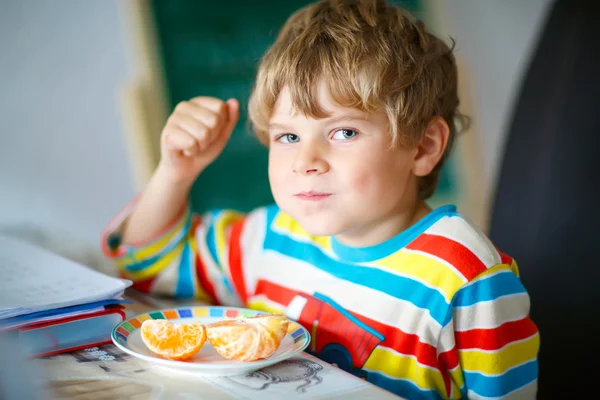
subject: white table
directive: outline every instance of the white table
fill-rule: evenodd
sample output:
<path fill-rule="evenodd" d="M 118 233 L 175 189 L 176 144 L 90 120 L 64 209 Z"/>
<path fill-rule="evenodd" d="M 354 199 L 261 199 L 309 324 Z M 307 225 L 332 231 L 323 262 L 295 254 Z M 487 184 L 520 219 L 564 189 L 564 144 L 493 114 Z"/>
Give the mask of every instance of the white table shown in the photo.
<path fill-rule="evenodd" d="M 125 354 L 112 344 L 36 360 L 47 383 L 43 393 L 49 398 L 72 399 L 208 399 L 214 400 L 229 399 L 293 400 L 298 399 L 397 399 L 400 398 L 306 353 L 301 356 L 276 365 L 249 376 L 233 377 L 206 377 L 194 375 L 183 375 Z M 168 300 L 157 300 L 134 292 L 133 305 L 128 305 L 128 313 L 132 315 L 153 310 L 185 305 Z"/>

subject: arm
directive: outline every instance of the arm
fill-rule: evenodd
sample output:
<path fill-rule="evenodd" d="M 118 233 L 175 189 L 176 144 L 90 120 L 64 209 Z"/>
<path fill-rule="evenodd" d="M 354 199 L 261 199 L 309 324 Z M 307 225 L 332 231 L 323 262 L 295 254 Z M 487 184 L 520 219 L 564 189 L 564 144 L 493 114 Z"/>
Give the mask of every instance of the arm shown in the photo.
<path fill-rule="evenodd" d="M 199 246 L 196 237 L 197 232 L 207 232 L 206 228 L 216 220 L 209 214 L 204 218 L 191 214 L 187 204 L 189 191 L 198 174 L 220 154 L 231 134 L 238 119 L 238 105 L 235 100 L 224 102 L 211 98 L 198 98 L 179 104 L 165 126 L 161 140 L 161 162 L 143 193 L 110 223 L 104 234 L 103 247 L 105 254 L 114 259 L 123 276 L 134 281 L 136 287 L 142 291 L 186 297 L 197 297 L 224 303 L 237 303 L 222 267 L 223 258 L 210 258 L 214 253 L 201 250 L 213 248 L 206 243 Z M 233 224 L 242 218 L 236 215 L 236 218 L 229 218 L 226 223 Z"/>
<path fill-rule="evenodd" d="M 516 265 L 513 261 L 512 267 L 505 264 L 496 265 L 478 276 L 458 291 L 454 297 L 448 323 L 444 327 L 440 341 L 440 359 L 446 370 L 448 378 L 452 381 L 452 394 L 460 392 L 462 396 L 470 398 L 535 399 L 537 391 L 538 363 L 537 359 L 540 343 L 538 329 L 529 317 L 530 303 L 529 296 L 516 274 Z"/>
<path fill-rule="evenodd" d="M 217 158 L 225 146 L 239 118 L 239 104 L 234 99 L 225 103 L 217 99 L 200 97 L 179 104 L 168 120 L 161 137 L 161 160 L 158 167 L 124 227 L 122 242 L 127 243 L 136 243 L 152 237 L 179 213 L 186 202 L 192 185 L 200 173 Z"/>
<path fill-rule="evenodd" d="M 252 231 L 257 225 L 254 215 L 244 215 L 228 210 L 213 210 L 201 216 L 191 212 L 187 205 L 153 237 L 138 243 L 123 243 L 121 234 L 123 225 L 137 205 L 134 200 L 108 225 L 103 236 L 103 248 L 106 255 L 115 261 L 122 277 L 133 281 L 136 289 L 153 294 L 187 298 L 198 298 L 211 303 L 240 306 L 245 304 L 246 296 L 246 288 L 242 258 L 244 244 L 242 240 L 242 233 L 249 224 Z"/>

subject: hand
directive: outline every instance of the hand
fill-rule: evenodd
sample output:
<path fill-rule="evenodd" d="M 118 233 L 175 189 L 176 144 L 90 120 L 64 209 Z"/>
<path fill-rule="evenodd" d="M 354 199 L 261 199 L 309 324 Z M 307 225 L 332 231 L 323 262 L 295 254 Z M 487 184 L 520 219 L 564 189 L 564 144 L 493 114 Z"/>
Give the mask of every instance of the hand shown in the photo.
<path fill-rule="evenodd" d="M 220 155 L 231 135 L 239 119 L 239 104 L 237 100 L 230 99 L 225 102 L 219 99 L 210 97 L 197 97 L 190 100 L 179 103 L 167 121 L 161 136 L 161 159 L 159 167 L 166 176 L 174 182 L 192 184 L 200 173 Z"/>

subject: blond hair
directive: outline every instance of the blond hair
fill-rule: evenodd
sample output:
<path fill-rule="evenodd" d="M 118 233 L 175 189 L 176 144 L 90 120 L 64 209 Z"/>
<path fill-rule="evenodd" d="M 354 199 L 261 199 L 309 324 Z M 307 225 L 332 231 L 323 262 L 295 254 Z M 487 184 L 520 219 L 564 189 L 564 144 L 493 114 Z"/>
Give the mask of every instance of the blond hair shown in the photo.
<path fill-rule="evenodd" d="M 344 106 L 358 108 L 367 112 L 386 112 L 393 145 L 414 146 L 419 142 L 429 121 L 436 116 L 444 118 L 450 128 L 450 137 L 446 152 L 438 164 L 429 175 L 420 179 L 419 191 L 422 198 L 428 198 L 434 193 L 439 177 L 439 173 L 451 149 L 456 133 L 456 122 L 461 116 L 458 110 L 457 69 L 453 53 L 454 43 L 450 46 L 429 32 L 421 21 L 416 20 L 407 12 L 382 0 L 324 0 L 300 9 L 287 20 L 276 40 L 261 60 L 255 85 L 249 103 L 250 121 L 259 140 L 268 145 L 268 124 L 282 87 L 288 86 L 294 107 L 303 114 L 315 118 L 322 118 L 328 116 L 317 101 L 318 85 L 322 81 L 326 84 L 334 100 Z"/>

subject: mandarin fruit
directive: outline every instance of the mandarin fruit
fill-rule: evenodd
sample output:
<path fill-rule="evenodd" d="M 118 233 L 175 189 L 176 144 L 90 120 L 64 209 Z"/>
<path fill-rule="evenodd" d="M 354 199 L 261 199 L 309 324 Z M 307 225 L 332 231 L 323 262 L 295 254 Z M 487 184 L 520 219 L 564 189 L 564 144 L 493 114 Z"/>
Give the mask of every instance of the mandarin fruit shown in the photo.
<path fill-rule="evenodd" d="M 219 354 L 228 359 L 240 361 L 253 361 L 266 358 L 273 354 L 279 347 L 283 338 L 287 333 L 289 321 L 284 315 L 270 314 L 264 314 L 251 317 L 242 317 L 220 321 L 207 326 L 207 336 L 209 341 Z"/>
<path fill-rule="evenodd" d="M 184 361 L 195 355 L 203 346 L 207 338 L 205 326 L 201 323 L 181 324 L 174 324 L 166 320 L 145 320 L 141 327 L 141 338 L 145 345 L 154 353 L 167 359 Z"/>

